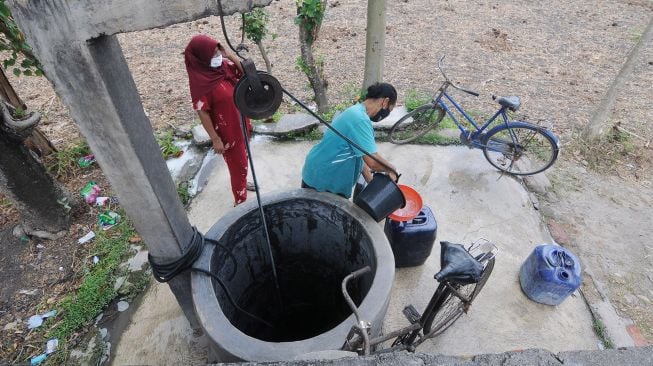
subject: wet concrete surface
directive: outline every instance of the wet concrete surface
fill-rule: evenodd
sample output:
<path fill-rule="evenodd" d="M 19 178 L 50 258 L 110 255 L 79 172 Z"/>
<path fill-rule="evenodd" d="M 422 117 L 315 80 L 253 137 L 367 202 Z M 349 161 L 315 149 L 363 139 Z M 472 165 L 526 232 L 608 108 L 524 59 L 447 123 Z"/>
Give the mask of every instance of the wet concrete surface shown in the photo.
<path fill-rule="evenodd" d="M 421 345 L 417 350 L 426 353 L 441 353 L 454 356 L 510 351 L 536 347 L 556 352 L 571 350 L 596 349 L 598 341 L 592 330 L 592 319 L 581 296 L 572 296 L 556 307 L 533 303 L 521 292 L 518 279 L 519 266 L 537 244 L 552 242 L 538 212 L 533 207 L 528 194 L 519 181 L 509 176 L 502 176 L 491 167 L 480 150 L 469 150 L 464 147 L 402 146 L 389 144 L 379 144 L 380 153 L 394 164 L 402 175 L 400 183 L 412 186 L 421 194 L 424 201 L 434 212 L 438 223 L 438 239 L 468 244 L 477 239 L 484 238 L 494 242 L 500 249 L 492 276 L 468 313 L 442 335 Z M 173 364 L 206 362 L 203 337 L 195 337 L 167 286 L 156 283 L 150 288 L 115 350 L 114 365 L 133 364 Z M 303 162 L 312 142 L 292 142 L 280 143 L 257 138 L 252 144 L 254 162 L 262 194 L 299 187 Z M 408 323 L 400 311 L 410 302 L 421 312 L 438 283 L 433 278 L 439 267 L 439 250 L 437 241 L 432 253 L 423 266 L 397 270 L 390 304 L 384 327 L 386 332 Z M 225 213 L 232 209 L 233 198 L 229 186 L 229 177 L 224 163 L 220 160 L 204 191 L 191 204 L 189 219 L 204 233 Z M 250 192 L 249 200 L 256 197 Z"/>

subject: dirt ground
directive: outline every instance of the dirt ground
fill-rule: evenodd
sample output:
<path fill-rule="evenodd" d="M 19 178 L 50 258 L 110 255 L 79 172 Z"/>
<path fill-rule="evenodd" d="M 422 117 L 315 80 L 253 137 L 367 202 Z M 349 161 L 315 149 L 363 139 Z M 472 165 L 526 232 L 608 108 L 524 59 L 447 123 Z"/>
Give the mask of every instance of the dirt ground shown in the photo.
<path fill-rule="evenodd" d="M 592 271 L 621 315 L 632 318 L 650 343 L 653 339 L 653 313 L 650 235 L 653 150 L 643 146 L 653 138 L 652 117 L 653 45 L 647 43 L 616 103 L 610 123 L 618 123 L 643 139 L 624 134 L 592 146 L 582 143 L 578 137 L 650 20 L 653 3 L 646 0 L 533 2 L 522 0 L 510 2 L 401 0 L 388 2 L 387 15 L 384 80 L 398 87 L 400 104 L 410 90 L 432 91 L 442 79 L 435 68 L 436 60 L 444 54 L 447 73 L 458 84 L 481 93 L 480 99 L 461 95 L 460 99 L 469 110 L 490 114 L 496 107 L 490 95 L 518 95 L 523 99 L 519 117 L 551 128 L 561 138 L 563 149 L 560 161 L 547 174 L 553 182 L 554 192 L 544 197 L 545 215 L 562 223 L 571 237 L 571 244 Z M 159 131 L 172 126 L 188 128 L 198 122 L 192 112 L 182 52 L 190 36 L 202 31 L 223 40 L 218 17 L 210 17 L 200 21 L 118 36 L 151 123 Z M 75 223 L 68 237 L 56 242 L 44 243 L 45 249 L 35 247 L 41 242 L 21 243 L 6 234 L 18 217 L 6 198 L 0 196 L 3 289 L 0 328 L 21 318 L 73 282 L 58 267 L 69 268 L 76 252 L 76 239 L 87 231 L 94 218 L 89 214 Z M 316 48 L 324 60 L 331 104 L 349 100 L 363 80 L 366 2 L 330 0 Z M 273 73 L 286 88 L 305 101 L 312 95 L 305 76 L 295 67 L 299 51 L 296 25 L 292 22 L 296 12 L 293 0 L 274 1 L 267 10 L 270 15 L 269 36 L 264 42 L 273 65 Z M 64 148 L 80 137 L 74 123 L 46 78 L 15 77 L 10 74 L 10 80 L 29 108 L 43 112 L 41 127 L 57 148 Z M 69 180 L 66 186 L 76 193 L 89 178 L 105 182 L 97 168 L 85 179 Z M 233 43 L 240 39 L 239 18 L 229 17 L 226 22 Z M 254 45 L 251 54 L 259 68 L 265 67 Z M 37 295 L 22 295 L 16 291 L 38 288 Z M 288 103 L 283 110 L 293 109 Z"/>

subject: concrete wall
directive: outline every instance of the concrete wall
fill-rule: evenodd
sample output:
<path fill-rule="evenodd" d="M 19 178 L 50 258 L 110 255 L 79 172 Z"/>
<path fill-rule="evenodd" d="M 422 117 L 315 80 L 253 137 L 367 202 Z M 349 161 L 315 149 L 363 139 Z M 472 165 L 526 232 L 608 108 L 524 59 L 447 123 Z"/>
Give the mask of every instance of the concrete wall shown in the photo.
<path fill-rule="evenodd" d="M 456 357 L 419 353 L 398 352 L 367 357 L 353 357 L 334 360 L 276 362 L 264 363 L 239 363 L 240 366 L 264 365 L 269 366 L 303 366 L 316 365 L 325 366 L 329 365 L 340 366 L 374 366 L 378 365 L 393 366 L 424 366 L 428 365 L 439 366 L 518 366 L 528 365 L 555 366 L 561 365 L 586 366 L 626 366 L 653 365 L 653 346 L 639 348 L 613 349 L 598 351 L 580 351 L 562 352 L 555 354 L 546 350 L 534 349 L 496 354 L 479 355 L 467 357 Z M 237 364 L 220 364 L 224 366 Z"/>

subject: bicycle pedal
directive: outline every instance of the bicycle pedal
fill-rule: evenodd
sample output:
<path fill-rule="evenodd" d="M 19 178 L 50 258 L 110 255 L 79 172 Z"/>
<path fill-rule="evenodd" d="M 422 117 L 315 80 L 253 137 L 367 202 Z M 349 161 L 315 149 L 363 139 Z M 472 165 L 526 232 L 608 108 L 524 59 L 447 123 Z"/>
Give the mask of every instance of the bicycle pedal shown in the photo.
<path fill-rule="evenodd" d="M 408 320 L 411 324 L 414 324 L 420 321 L 421 317 L 420 313 L 417 311 L 413 305 L 408 305 L 403 309 L 403 313 Z"/>

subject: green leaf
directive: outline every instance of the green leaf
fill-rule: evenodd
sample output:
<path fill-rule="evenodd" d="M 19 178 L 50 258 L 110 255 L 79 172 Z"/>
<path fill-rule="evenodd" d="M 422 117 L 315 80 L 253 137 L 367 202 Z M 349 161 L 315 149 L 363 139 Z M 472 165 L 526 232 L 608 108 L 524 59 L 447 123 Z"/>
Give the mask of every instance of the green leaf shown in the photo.
<path fill-rule="evenodd" d="M 28 76 L 32 76 L 33 74 L 31 70 L 27 69 L 28 70 L 24 70 L 23 73 L 24 75 Z"/>
<path fill-rule="evenodd" d="M 14 68 L 13 70 L 13 74 L 16 76 L 20 76 L 21 72 L 21 70 L 17 68 Z"/>
<path fill-rule="evenodd" d="M 0 3 L 0 16 L 3 23 L 5 22 L 6 18 L 10 18 L 11 17 L 11 13 L 7 6 L 5 5 L 4 0 Z"/>

